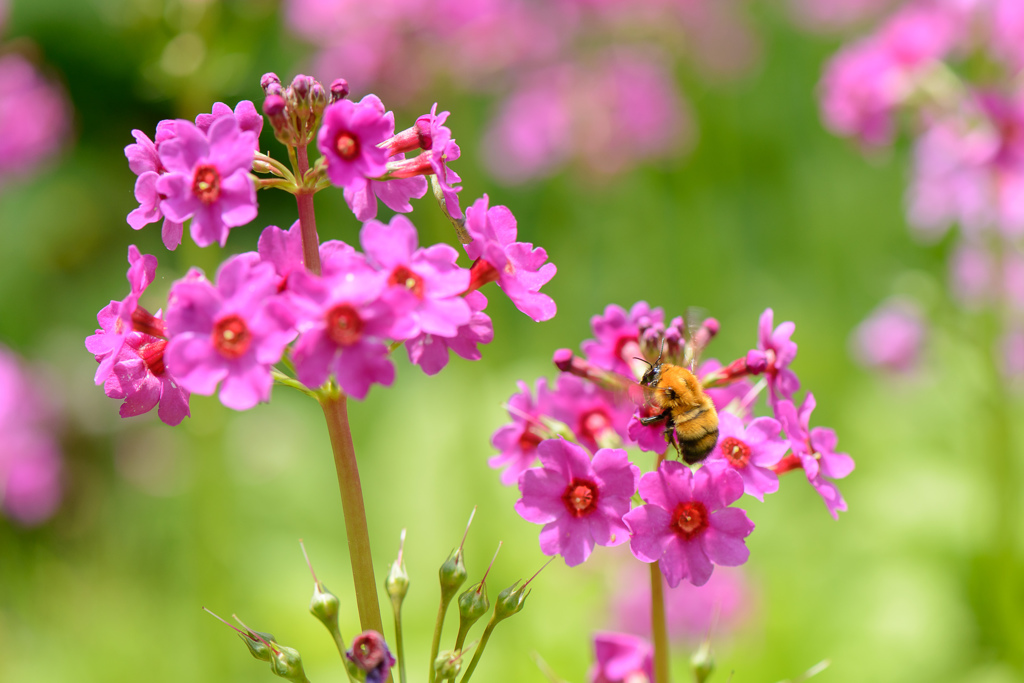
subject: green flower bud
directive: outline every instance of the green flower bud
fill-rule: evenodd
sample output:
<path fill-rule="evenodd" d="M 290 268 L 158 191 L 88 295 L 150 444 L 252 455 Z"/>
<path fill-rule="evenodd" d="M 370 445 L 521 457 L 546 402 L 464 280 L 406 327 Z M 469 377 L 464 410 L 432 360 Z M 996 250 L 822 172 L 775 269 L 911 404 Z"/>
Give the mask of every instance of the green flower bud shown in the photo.
<path fill-rule="evenodd" d="M 460 632 L 467 632 L 471 626 L 488 612 L 490 604 L 483 581 L 479 585 L 472 587 L 460 595 L 458 602 L 461 622 L 460 627 Z"/>
<path fill-rule="evenodd" d="M 274 642 L 274 637 L 271 633 L 257 632 L 250 632 L 254 635 L 247 633 L 239 632 L 239 636 L 247 646 L 250 652 L 256 659 L 269 662 L 271 658 L 271 648 L 265 643 L 270 643 Z M 262 641 L 252 635 L 258 636 L 263 639 Z"/>
<path fill-rule="evenodd" d="M 500 592 L 495 607 L 493 619 L 496 622 L 509 617 L 519 612 L 523 607 L 527 596 L 529 595 L 530 591 L 526 590 L 526 585 L 520 586 L 517 580 L 513 585 Z"/>
<path fill-rule="evenodd" d="M 691 656 L 690 663 L 696 683 L 704 683 L 710 676 L 714 668 L 714 659 L 711 650 L 709 641 L 705 640 L 697 650 Z"/>
<path fill-rule="evenodd" d="M 300 655 L 297 651 L 291 648 L 277 644 L 275 644 L 270 663 L 272 672 L 276 675 L 294 683 L 309 683 L 305 675 Z"/>
<path fill-rule="evenodd" d="M 406 595 L 409 587 L 409 577 L 406 571 L 404 564 L 397 559 L 391 566 L 384 582 L 385 588 L 392 601 L 396 601 L 400 604 Z"/>
<path fill-rule="evenodd" d="M 338 617 L 340 609 L 340 601 L 338 597 L 334 595 L 320 582 L 316 581 L 314 585 L 314 591 L 309 608 L 311 613 L 332 632 L 338 627 Z"/>
<path fill-rule="evenodd" d="M 463 554 L 461 546 L 454 550 L 440 568 L 439 572 L 439 576 L 442 598 L 447 604 L 467 579 L 467 572 L 463 560 Z"/>
<path fill-rule="evenodd" d="M 441 681 L 448 679 L 454 679 L 460 672 L 462 663 L 461 658 L 461 653 L 451 650 L 440 653 L 434 662 L 434 667 L 436 674 L 436 680 Z"/>

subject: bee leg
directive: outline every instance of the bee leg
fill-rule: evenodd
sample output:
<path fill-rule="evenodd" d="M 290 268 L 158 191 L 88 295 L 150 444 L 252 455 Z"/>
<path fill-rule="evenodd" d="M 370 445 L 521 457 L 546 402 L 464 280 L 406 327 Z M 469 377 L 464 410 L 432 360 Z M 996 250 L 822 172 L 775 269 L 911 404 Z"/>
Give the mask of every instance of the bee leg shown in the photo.
<path fill-rule="evenodd" d="M 657 422 L 665 419 L 669 417 L 670 413 L 667 410 L 661 413 L 662 414 L 646 417 L 641 417 L 640 421 L 643 426 L 648 426 Z"/>
<path fill-rule="evenodd" d="M 674 447 L 678 455 L 682 455 L 681 447 L 678 438 L 678 434 L 676 433 L 674 421 L 669 420 L 664 431 L 664 435 L 666 442 Z"/>

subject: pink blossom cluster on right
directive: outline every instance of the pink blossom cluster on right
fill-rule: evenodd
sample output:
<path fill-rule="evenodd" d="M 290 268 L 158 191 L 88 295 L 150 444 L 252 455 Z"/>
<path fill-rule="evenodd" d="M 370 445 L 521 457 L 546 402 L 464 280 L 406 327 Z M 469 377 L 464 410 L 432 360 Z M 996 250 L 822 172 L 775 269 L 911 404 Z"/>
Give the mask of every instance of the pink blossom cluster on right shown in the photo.
<path fill-rule="evenodd" d="M 1000 348 L 1011 348 L 1010 340 L 1024 329 L 1024 135 L 1024 4 L 1016 0 L 914 0 L 904 3 L 869 34 L 844 48 L 828 63 L 821 84 L 821 109 L 826 126 L 836 134 L 856 139 L 868 149 L 893 144 L 900 120 L 909 122 L 914 143 L 912 175 L 907 194 L 907 217 L 916 234 L 927 241 L 938 241 L 954 223 L 960 228 L 949 264 L 952 294 L 966 307 L 995 309 L 1002 315 L 1004 336 Z"/>
<path fill-rule="evenodd" d="M 757 58 L 759 46 L 743 15 L 741 0 L 552 0 L 546 3 L 533 0 L 379 0 L 370 4 L 353 0 L 288 0 L 285 11 L 292 30 L 318 48 L 313 70 L 320 74 L 345 72 L 356 87 L 386 91 L 391 98 L 409 99 L 441 81 L 495 98 L 495 114 L 488 127 L 484 160 L 497 179 L 513 184 L 550 175 L 570 165 L 598 176 L 611 176 L 650 160 L 666 159 L 679 154 L 693 137 L 693 123 L 674 72 L 684 59 L 718 79 L 747 71 Z"/>
<path fill-rule="evenodd" d="M 679 461 L 660 459 L 656 470 L 642 474 L 623 448 L 630 446 L 664 455 L 668 447 L 665 424 L 645 425 L 642 419 L 651 413 L 648 402 L 636 399 L 637 382 L 649 365 L 661 362 L 681 364 L 699 353 L 719 330 L 714 318 L 689 327 L 681 317 L 666 321 L 663 311 L 640 301 L 628 311 L 613 305 L 591 320 L 596 339 L 583 342 L 584 358 L 564 349 L 555 353 L 555 363 L 562 372 L 552 385 L 540 378 L 533 393 L 524 382 L 507 403 L 512 422 L 498 429 L 491 441 L 499 453 L 490 460 L 491 467 L 504 467 L 503 484 L 517 483 L 522 495 L 515 508 L 525 520 L 543 525 L 539 541 L 544 554 L 561 555 L 570 567 L 586 561 L 595 545 L 614 546 L 628 542 L 633 556 L 645 563 L 658 562 L 670 587 L 685 579 L 697 587 L 709 581 L 714 565 L 735 566 L 745 563 L 749 554 L 743 539 L 754 529 L 745 512 L 732 506 L 744 493 L 760 500 L 778 490 L 780 473 L 801 469 L 834 518 L 847 506 L 834 483 L 854 470 L 851 456 L 838 452 L 835 431 L 809 424 L 816 398 L 808 392 L 798 406 L 793 399 L 801 384 L 790 366 L 796 354 L 791 321 L 775 326 L 771 308 L 760 317 L 756 347 L 726 366 L 707 360 L 696 372 L 718 412 L 718 441 L 695 472 Z M 753 416 L 755 401 L 766 387 L 768 416 Z M 645 503 L 634 508 L 629 501 L 638 493 Z M 750 378 L 763 377 L 755 386 Z"/>

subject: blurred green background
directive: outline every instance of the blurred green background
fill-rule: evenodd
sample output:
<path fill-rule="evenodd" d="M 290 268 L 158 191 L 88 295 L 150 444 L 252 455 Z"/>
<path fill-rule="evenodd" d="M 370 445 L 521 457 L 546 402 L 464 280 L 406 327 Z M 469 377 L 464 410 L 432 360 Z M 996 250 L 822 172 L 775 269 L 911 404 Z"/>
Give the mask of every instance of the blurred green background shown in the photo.
<path fill-rule="evenodd" d="M 516 496 L 487 465 L 490 434 L 507 419 L 501 406 L 520 380 L 554 375 L 550 354 L 590 336 L 589 319 L 607 305 L 644 299 L 674 315 L 697 304 L 721 320 L 721 333 L 707 354 L 727 361 L 755 345 L 757 317 L 766 306 L 796 324 L 797 374 L 819 400 L 812 424 L 834 427 L 858 469 L 839 485 L 851 508 L 835 523 L 799 473 L 784 479 L 781 492 L 746 506 L 757 526 L 745 572 L 754 602 L 742 627 L 713 634 L 718 681 L 772 681 L 793 677 L 826 657 L 833 662 L 821 681 L 1024 681 L 1019 508 L 1020 434 L 1005 445 L 992 424 L 1020 422 L 1021 401 L 1004 393 L 991 369 L 986 318 L 957 313 L 944 286 L 946 243 L 922 248 L 911 239 L 902 218 L 907 149 L 871 161 L 821 129 L 814 94 L 822 63 L 841 41 L 798 33 L 772 3 L 750 10 L 765 47 L 758 71 L 725 86 L 681 73 L 700 133 L 692 155 L 599 184 L 570 174 L 509 190 L 486 178 L 479 140 L 491 106 L 475 96 L 446 89 L 396 115 L 401 128 L 439 99 L 462 146 L 463 206 L 484 192 L 519 218 L 520 238 L 546 247 L 559 273 L 545 289 L 560 306 L 555 320 L 535 325 L 489 288 L 496 339 L 476 364 L 458 360 L 431 379 L 400 357 L 397 382 L 350 407 L 378 575 L 395 556 L 400 529 L 407 528 L 406 561 L 413 581 L 404 613 L 411 680 L 423 680 L 437 598 L 436 569 L 459 539 L 471 508 L 479 506 L 466 548 L 470 580 L 478 579 L 500 539 L 505 543 L 489 580 L 492 594 L 542 565 L 536 528 L 513 513 Z M 75 109 L 74 138 L 63 155 L 35 176 L 0 188 L 0 341 L 49 370 L 49 391 L 64 408 L 67 495 L 55 519 L 27 530 L 0 519 L 0 681 L 258 681 L 272 678 L 227 629 L 199 609 L 232 614 L 301 651 L 311 681 L 344 680 L 332 641 L 305 609 L 312 587 L 297 541 L 303 537 L 318 574 L 343 601 L 342 631 L 350 638 L 358 630 L 334 470 L 320 411 L 307 397 L 278 387 L 272 403 L 238 415 L 209 397 L 192 397 L 192 417 L 176 429 L 150 415 L 125 421 L 91 381 L 95 365 L 81 342 L 94 328 L 96 310 L 123 290 L 127 244 L 160 258 L 155 306 L 172 281 L 194 263 L 212 273 L 225 253 L 187 243 L 171 254 L 162 248 L 155 226 L 134 234 L 126 224 L 134 180 L 122 153 L 133 127 L 152 133 L 158 120 L 207 112 L 214 101 L 260 100 L 259 76 L 273 69 L 286 80 L 304 65 L 310 51 L 285 33 L 276 1 L 205 2 L 164 0 L 14 0 L 4 40 L 6 49 L 32 48 L 66 86 Z M 544 681 L 532 651 L 570 682 L 586 680 L 593 630 L 615 628 L 608 605 L 626 586 L 621 570 L 633 561 L 625 547 L 597 550 L 590 561 L 572 570 L 557 560 L 540 576 L 522 614 L 499 626 L 474 681 Z M 917 296 L 935 323 L 921 371 L 908 378 L 877 378 L 856 367 L 849 354 L 849 332 L 876 304 L 894 292 Z M 296 216 L 290 196 L 261 192 L 258 221 L 232 232 L 226 253 L 253 249 L 262 225 L 289 226 Z M 359 226 L 336 191 L 316 199 L 322 237 L 355 241 Z M 424 243 L 455 239 L 427 198 L 412 215 Z M 684 680 L 692 643 L 680 642 L 674 654 L 675 680 Z M 265 130 L 262 147 L 282 153 Z M 174 45 L 185 31 L 200 41 Z"/>

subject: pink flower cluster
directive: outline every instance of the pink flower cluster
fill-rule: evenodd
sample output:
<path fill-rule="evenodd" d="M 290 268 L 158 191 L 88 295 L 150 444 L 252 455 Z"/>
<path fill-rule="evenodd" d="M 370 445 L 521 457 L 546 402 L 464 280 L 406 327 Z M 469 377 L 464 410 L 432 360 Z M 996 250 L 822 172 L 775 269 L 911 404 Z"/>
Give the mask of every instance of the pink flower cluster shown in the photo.
<path fill-rule="evenodd" d="M 760 500 L 779 489 L 779 473 L 801 468 L 834 517 L 847 506 L 833 483 L 853 471 L 852 458 L 836 451 L 836 436 L 832 429 L 808 426 L 815 399 L 808 393 L 798 411 L 792 399 L 800 384 L 790 365 L 796 354 L 791 321 L 774 326 L 771 308 L 760 317 L 756 347 L 726 366 L 708 360 L 695 371 L 718 412 L 718 441 L 695 472 L 681 462 L 659 458 L 656 470 L 642 474 L 622 447 L 665 453 L 668 447 L 664 424 L 644 425 L 641 419 L 651 414 L 651 404 L 639 399 L 638 382 L 650 366 L 662 363 L 682 365 L 697 355 L 718 331 L 717 320 L 666 320 L 663 311 L 640 301 L 628 311 L 613 305 L 591 320 L 595 338 L 582 343 L 584 358 L 564 349 L 555 353 L 555 363 L 562 372 L 552 385 L 540 378 L 534 394 L 524 382 L 507 403 L 512 423 L 499 428 L 491 440 L 500 453 L 489 461 L 492 467 L 505 467 L 502 483 L 517 482 L 522 495 L 515 508 L 525 520 L 544 525 L 539 537 L 544 554 L 561 555 L 570 567 L 585 562 L 595 545 L 613 546 L 629 542 L 632 555 L 643 562 L 658 562 L 669 585 L 675 588 L 684 578 L 697 587 L 709 581 L 714 565 L 738 566 L 749 557 L 744 540 L 755 527 L 744 511 L 731 506 L 745 493 Z M 770 416 L 753 417 L 754 402 L 766 386 Z M 630 500 L 637 492 L 646 504 L 631 508 Z M 754 386 L 750 378 L 760 375 L 764 377 Z"/>
<path fill-rule="evenodd" d="M 56 153 L 66 141 L 70 130 L 71 108 L 66 95 L 61 87 L 43 76 L 29 60 L 17 53 L 0 54 L 0 149 L 0 187 L 11 180 L 28 175 L 42 162 Z"/>
<path fill-rule="evenodd" d="M 555 0 L 547 3 L 528 0 L 461 1 L 383 0 L 369 4 L 350 0 L 289 0 L 285 8 L 292 30 L 320 48 L 313 70 L 320 74 L 346 72 L 356 86 L 387 91 L 392 98 L 408 99 L 439 82 L 452 82 L 465 89 L 503 94 L 487 135 L 487 163 L 498 179 L 513 183 L 549 175 L 572 163 L 601 175 L 616 174 L 644 161 L 677 154 L 692 135 L 684 98 L 672 74 L 680 54 L 678 36 L 685 35 L 689 58 L 718 77 L 748 70 L 759 49 L 742 16 L 738 0 L 679 2 L 660 0 Z M 446 46 L 442 57 L 436 46 Z"/>
<path fill-rule="evenodd" d="M 869 35 L 843 49 L 830 61 L 822 80 L 821 99 L 824 122 L 836 134 L 855 137 L 868 146 L 888 145 L 895 139 L 898 120 L 909 121 L 914 138 L 913 169 L 908 191 L 908 218 L 918 236 L 930 241 L 939 240 L 953 223 L 961 228 L 950 265 L 953 296 L 970 307 L 987 305 L 1007 312 L 1006 337 L 1024 326 L 1024 260 L 1021 243 L 1024 238 L 1024 93 L 1021 77 L 1024 59 L 1024 5 L 1016 0 L 913 0 L 902 5 Z M 905 324 L 888 345 L 913 345 L 911 327 Z M 871 332 L 866 326 L 859 335 Z"/>
<path fill-rule="evenodd" d="M 366 220 L 359 234 L 359 249 L 336 239 L 320 243 L 304 234 L 301 219 L 286 231 L 270 225 L 261 234 L 257 251 L 233 255 L 223 262 L 212 280 L 196 267 L 172 284 L 164 312 L 151 313 L 139 303 L 155 277 L 157 258 L 129 247 L 128 294 L 98 312 L 99 329 L 85 341 L 99 365 L 94 379 L 109 397 L 122 401 L 121 416 L 139 415 L 156 408 L 161 420 L 174 426 L 189 415 L 189 394 L 218 395 L 224 406 L 243 411 L 268 400 L 275 380 L 313 392 L 324 386 L 362 400 L 374 384 L 391 386 L 396 372 L 390 353 L 404 343 L 410 360 L 432 376 L 446 366 L 451 352 L 470 360 L 481 359 L 479 346 L 494 339 L 482 286 L 494 281 L 520 310 L 536 321 L 551 319 L 557 310 L 554 301 L 540 290 L 557 271 L 544 250 L 518 240 L 516 219 L 506 206 L 490 206 L 486 194 L 462 213 L 457 196 L 459 177 L 446 165 L 460 154 L 447 123 L 448 112 L 423 114 L 410 129 L 395 133 L 394 117 L 373 94 L 355 102 L 345 99 L 348 84 L 338 78 L 328 92 L 313 79 L 299 75 L 287 89 L 273 73 L 261 80 L 267 95 L 264 106 L 277 138 L 299 155 L 313 139 L 324 156 L 312 167 L 292 172 L 257 149 L 263 120 L 251 102 L 245 100 L 232 109 L 221 102 L 192 122 L 181 120 L 160 122 L 154 142 L 138 130 L 125 152 L 136 179 L 136 198 L 141 204 L 127 218 L 134 229 L 163 218 L 164 245 L 172 249 L 180 243 L 184 221 L 191 220 L 191 233 L 198 245 L 224 244 L 231 229 L 256 218 L 255 187 L 280 187 L 301 196 L 338 185 L 357 218 Z M 395 211 L 411 211 L 410 199 L 424 195 L 430 176 L 447 214 L 461 232 L 470 267 L 458 265 L 459 251 L 445 243 L 421 247 L 417 230 L 408 218 L 397 214 L 386 224 L 375 219 L 378 198 Z M 311 243 L 319 260 L 318 273 L 306 267 Z M 275 175 L 268 183 L 249 172 Z"/>
<path fill-rule="evenodd" d="M 30 375 L 19 358 L 7 349 L 0 347 L 0 505 L 7 516 L 20 524 L 30 526 L 40 524 L 53 515 L 61 501 L 63 466 L 60 446 L 54 436 L 55 413 L 39 389 L 39 380 Z"/>

